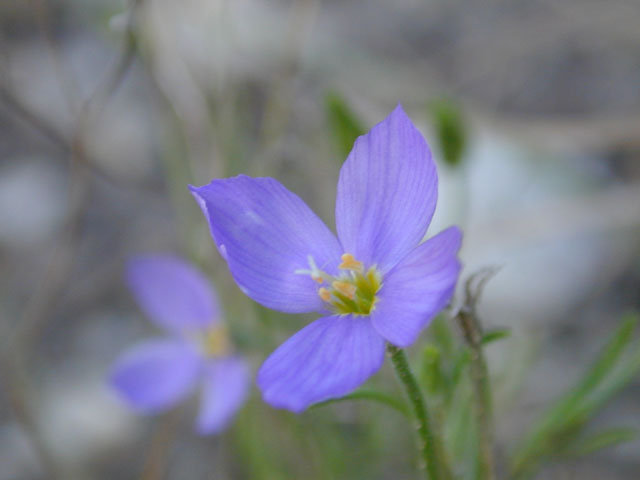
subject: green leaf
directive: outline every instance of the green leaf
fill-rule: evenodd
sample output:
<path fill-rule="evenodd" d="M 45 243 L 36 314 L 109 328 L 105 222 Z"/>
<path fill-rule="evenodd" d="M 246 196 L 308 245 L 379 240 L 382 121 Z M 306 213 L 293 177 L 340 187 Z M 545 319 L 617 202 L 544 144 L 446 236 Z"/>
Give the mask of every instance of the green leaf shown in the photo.
<path fill-rule="evenodd" d="M 457 390 L 447 414 L 447 421 L 445 427 L 445 438 L 452 460 L 453 465 L 456 465 L 456 470 L 464 473 L 460 478 L 474 478 L 475 462 L 478 447 L 476 426 L 473 413 L 474 411 L 471 392 L 467 384 L 464 387 Z"/>
<path fill-rule="evenodd" d="M 466 122 L 459 106 L 453 101 L 446 99 L 441 99 L 431 103 L 430 108 L 436 133 L 436 137 L 444 162 L 451 167 L 456 167 L 460 165 L 466 150 L 467 142 L 467 129 Z"/>
<path fill-rule="evenodd" d="M 591 390 L 596 386 L 605 378 L 616 364 L 624 350 L 632 339 L 633 332 L 638 322 L 638 315 L 628 314 L 623 317 L 622 324 L 607 344 L 598 358 L 583 378 L 577 389 L 576 394 L 582 394 Z"/>
<path fill-rule="evenodd" d="M 556 402 L 543 416 L 515 454 L 512 464 L 512 477 L 517 478 L 527 477 L 544 458 L 561 454 L 569 449 L 589 419 L 603 407 L 609 399 L 629 382 L 640 369 L 640 349 L 636 346 L 629 355 L 623 355 L 631 341 L 633 332 L 638 322 L 638 315 L 625 315 L 621 325 L 606 344 L 601 353 L 579 382 Z"/>
<path fill-rule="evenodd" d="M 446 381 L 444 378 L 442 370 L 440 350 L 435 345 L 429 344 L 425 346 L 422 352 L 422 367 L 420 377 L 428 393 L 433 394 L 440 391 L 444 388 Z"/>
<path fill-rule="evenodd" d="M 461 347 L 456 354 L 453 363 L 451 371 L 450 378 L 451 390 L 455 390 L 464 376 L 463 375 L 464 371 L 471 361 L 471 353 L 469 349 L 465 347 Z"/>
<path fill-rule="evenodd" d="M 623 357 L 614 371 L 607 375 L 602 384 L 586 397 L 574 415 L 586 417 L 590 417 L 603 407 L 610 399 L 636 377 L 640 371 L 640 346 L 636 345 L 633 352 Z"/>
<path fill-rule="evenodd" d="M 443 356 L 448 357 L 452 355 L 456 347 L 455 338 L 453 334 L 450 320 L 444 315 L 438 315 L 432 322 L 429 328 L 429 332 L 435 344 L 441 351 Z"/>
<path fill-rule="evenodd" d="M 638 430 L 631 428 L 620 427 L 605 430 L 596 434 L 591 435 L 574 443 L 568 451 L 567 455 L 575 457 L 585 456 L 605 448 L 634 440 L 638 435 Z"/>
<path fill-rule="evenodd" d="M 360 120 L 347 104 L 341 95 L 335 91 L 331 91 L 326 95 L 325 104 L 329 126 L 333 140 L 340 155 L 340 162 L 342 162 L 349 154 L 357 137 L 365 133 L 365 131 Z"/>
<path fill-rule="evenodd" d="M 389 407 L 397 411 L 408 418 L 412 418 L 404 402 L 386 393 L 374 390 L 359 390 L 348 395 L 339 398 L 331 399 L 315 404 L 309 407 L 313 409 L 344 401 L 361 400 L 369 400 Z"/>
<path fill-rule="evenodd" d="M 484 345 L 507 338 L 511 335 L 511 330 L 507 328 L 497 328 L 485 332 L 481 340 L 482 345 Z"/>

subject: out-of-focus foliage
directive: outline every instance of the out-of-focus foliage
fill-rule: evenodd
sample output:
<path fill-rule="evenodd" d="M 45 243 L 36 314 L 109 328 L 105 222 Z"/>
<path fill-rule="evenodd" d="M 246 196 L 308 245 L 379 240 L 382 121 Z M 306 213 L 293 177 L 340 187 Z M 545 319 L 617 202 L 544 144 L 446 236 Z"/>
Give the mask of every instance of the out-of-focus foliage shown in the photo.
<path fill-rule="evenodd" d="M 634 430 L 623 428 L 608 429 L 594 434 L 584 433 L 589 421 L 601 410 L 614 395 L 628 384 L 640 372 L 640 341 L 633 339 L 634 330 L 638 323 L 638 315 L 629 315 L 624 318 L 620 326 L 607 343 L 598 357 L 577 384 L 555 402 L 533 426 L 531 431 L 514 453 L 511 467 L 513 479 L 528 478 L 533 475 L 542 462 L 563 457 L 586 455 L 602 448 L 632 439 L 635 435 Z"/>
<path fill-rule="evenodd" d="M 344 160 L 350 152 L 354 142 L 357 137 L 365 133 L 362 123 L 349 106 L 346 100 L 337 91 L 330 91 L 326 96 L 325 102 L 329 128 L 334 144 L 339 154 L 340 161 Z"/>
<path fill-rule="evenodd" d="M 442 158 L 447 165 L 451 167 L 456 167 L 461 165 L 467 147 L 468 129 L 461 107 L 456 103 L 447 99 L 432 101 L 429 108 L 436 135 L 437 144 L 441 152 Z"/>
<path fill-rule="evenodd" d="M 493 329 L 488 331 L 484 333 L 482 340 L 482 345 L 486 345 L 496 341 L 504 339 L 510 336 L 511 333 L 509 329 L 503 328 L 499 328 L 497 329 Z"/>

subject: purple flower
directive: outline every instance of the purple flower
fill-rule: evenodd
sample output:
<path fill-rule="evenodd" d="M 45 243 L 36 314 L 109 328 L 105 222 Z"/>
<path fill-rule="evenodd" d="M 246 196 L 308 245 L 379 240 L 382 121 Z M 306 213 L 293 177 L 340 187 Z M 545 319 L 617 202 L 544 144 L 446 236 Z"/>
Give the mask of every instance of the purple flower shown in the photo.
<path fill-rule="evenodd" d="M 111 374 L 110 382 L 120 397 L 136 410 L 143 413 L 156 413 L 172 407 L 194 390 L 199 383 L 202 391 L 200 410 L 196 427 L 200 434 L 212 434 L 223 430 L 247 397 L 249 382 L 249 370 L 245 361 L 233 354 L 225 329 L 221 323 L 218 302 L 212 287 L 204 276 L 190 265 L 175 257 L 162 255 L 150 255 L 136 258 L 128 264 L 127 279 L 129 286 L 140 306 L 154 323 L 168 333 L 168 337 L 144 341 L 123 354 L 117 361 Z"/>
<path fill-rule="evenodd" d="M 399 105 L 385 120 L 357 140 L 341 171 L 337 189 L 336 212 L 337 238 L 300 198 L 273 179 L 242 176 L 213 181 L 208 185 L 191 189 L 209 222 L 212 236 L 239 287 L 251 298 L 267 307 L 286 312 L 321 312 L 324 316 L 299 331 L 276 350 L 265 362 L 258 373 L 257 382 L 266 401 L 274 406 L 299 412 L 316 402 L 348 394 L 379 369 L 384 360 L 385 340 L 401 347 L 411 345 L 428 322 L 450 302 L 461 266 L 456 256 L 462 242 L 460 229 L 452 227 L 421 243 L 434 212 L 437 198 L 437 173 L 425 140 Z"/>

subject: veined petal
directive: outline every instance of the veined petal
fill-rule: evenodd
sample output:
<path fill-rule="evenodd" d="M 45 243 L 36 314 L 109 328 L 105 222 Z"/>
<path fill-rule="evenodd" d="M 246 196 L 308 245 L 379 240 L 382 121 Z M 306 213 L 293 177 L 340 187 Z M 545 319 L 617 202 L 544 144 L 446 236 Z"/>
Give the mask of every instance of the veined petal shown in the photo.
<path fill-rule="evenodd" d="M 205 368 L 201 406 L 197 422 L 197 431 L 204 435 L 218 433 L 227 427 L 236 412 L 243 404 L 247 396 L 249 384 L 249 368 L 245 361 L 238 357 L 229 357 L 212 361 Z"/>
<path fill-rule="evenodd" d="M 413 343 L 421 331 L 439 311 L 443 309 L 451 299 L 461 267 L 456 255 L 461 245 L 461 231 L 456 227 L 450 227 L 422 244 L 410 253 L 385 276 L 379 295 L 379 301 L 371 315 L 373 325 L 379 334 L 394 345 L 405 347 Z"/>
<path fill-rule="evenodd" d="M 437 197 L 437 172 L 427 143 L 399 105 L 384 121 L 374 127 L 369 133 L 358 138 L 341 170 L 338 184 L 336 208 L 336 220 L 338 236 L 344 249 L 366 265 L 377 264 L 382 273 L 388 271 L 413 248 L 418 245 L 424 235 L 434 213 Z"/>
<path fill-rule="evenodd" d="M 212 181 L 208 186 L 190 188 L 209 222 L 212 235 L 236 282 L 247 295 L 267 307 L 286 312 L 305 312 L 323 309 L 323 304 L 317 293 L 317 285 L 310 276 L 298 272 L 309 269 L 309 257 L 313 258 L 318 267 L 330 271 L 338 264 L 341 253 L 340 246 L 335 236 L 301 199 L 272 178 L 251 178 L 243 175 L 232 178 Z"/>
<path fill-rule="evenodd" d="M 299 413 L 313 403 L 345 395 L 355 389 L 380 368 L 384 359 L 384 340 L 373 328 L 368 317 L 347 316 L 325 317 L 315 321 L 295 334 L 277 349 L 263 364 L 258 374 L 257 381 L 265 401 L 275 407 L 288 409 Z"/>
<path fill-rule="evenodd" d="M 219 318 L 218 302 L 214 290 L 205 276 L 189 264 L 175 256 L 158 254 L 135 257 L 127 264 L 127 282 L 138 303 L 152 321 L 162 327 L 170 330 L 201 329 L 211 324 Z"/>
<path fill-rule="evenodd" d="M 110 383 L 122 399 L 135 409 L 142 412 L 151 413 L 165 410 L 178 402 L 191 391 L 200 372 L 201 359 L 193 349 L 187 344 L 178 340 L 163 339 L 146 341 L 134 347 L 117 360 L 110 376 Z"/>

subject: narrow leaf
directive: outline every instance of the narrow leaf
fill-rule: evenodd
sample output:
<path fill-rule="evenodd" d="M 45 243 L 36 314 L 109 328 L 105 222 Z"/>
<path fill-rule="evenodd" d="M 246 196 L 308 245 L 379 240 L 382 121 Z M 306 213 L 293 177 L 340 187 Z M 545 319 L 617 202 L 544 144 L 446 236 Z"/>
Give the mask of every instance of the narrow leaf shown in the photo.
<path fill-rule="evenodd" d="M 511 330 L 507 328 L 496 328 L 498 329 L 493 329 L 485 332 L 482 338 L 481 343 L 484 345 L 507 338 L 511 335 Z"/>
<path fill-rule="evenodd" d="M 513 457 L 512 472 L 514 478 L 526 477 L 542 459 L 563 453 L 570 448 L 571 444 L 590 418 L 602 408 L 611 397 L 627 384 L 640 369 L 640 350 L 636 349 L 631 355 L 622 355 L 632 339 L 633 331 L 638 322 L 638 315 L 628 315 L 623 318 L 622 323 L 604 347 L 601 353 L 582 378 L 572 389 L 563 396 L 545 413 Z"/>
<path fill-rule="evenodd" d="M 571 447 L 567 453 L 567 455 L 576 457 L 588 455 L 602 449 L 634 440 L 639 435 L 636 429 L 621 427 L 608 429 L 580 440 Z"/>
<path fill-rule="evenodd" d="M 339 398 L 331 399 L 312 405 L 312 409 L 318 408 L 328 405 L 345 401 L 360 400 L 369 400 L 389 407 L 397 411 L 408 418 L 412 418 L 403 402 L 388 394 L 379 391 L 371 390 L 359 390 L 348 395 Z"/>
<path fill-rule="evenodd" d="M 605 378 L 616 364 L 622 353 L 632 339 L 633 332 L 638 322 L 638 315 L 629 314 L 624 316 L 621 325 L 609 341 L 596 361 L 592 366 L 584 377 L 577 390 L 578 392 L 583 393 L 593 389 L 603 378 Z"/>

